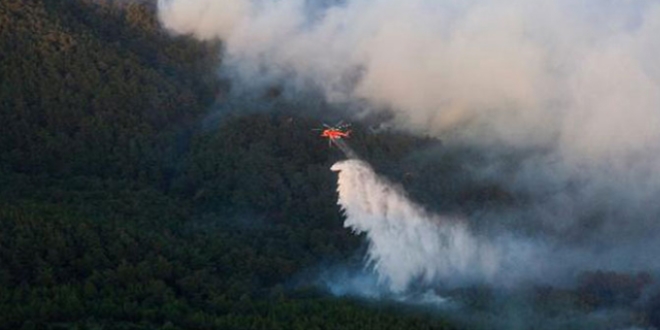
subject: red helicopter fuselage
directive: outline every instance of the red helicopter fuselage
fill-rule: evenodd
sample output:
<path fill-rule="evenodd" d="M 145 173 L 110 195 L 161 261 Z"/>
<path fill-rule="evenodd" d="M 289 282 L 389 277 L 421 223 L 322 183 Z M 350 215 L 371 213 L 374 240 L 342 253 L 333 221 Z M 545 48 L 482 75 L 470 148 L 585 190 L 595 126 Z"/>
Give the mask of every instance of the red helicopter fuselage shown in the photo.
<path fill-rule="evenodd" d="M 324 129 L 321 135 L 323 137 L 325 137 L 331 140 L 340 139 L 340 138 L 349 137 L 350 133 L 350 129 L 349 131 L 343 131 L 339 129 L 333 128 Z"/>

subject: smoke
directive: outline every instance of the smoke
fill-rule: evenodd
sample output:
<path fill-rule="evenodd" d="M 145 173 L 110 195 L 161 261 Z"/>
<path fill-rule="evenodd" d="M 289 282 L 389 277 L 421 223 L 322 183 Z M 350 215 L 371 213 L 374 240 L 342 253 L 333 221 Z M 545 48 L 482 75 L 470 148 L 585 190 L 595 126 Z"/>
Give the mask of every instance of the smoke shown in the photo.
<path fill-rule="evenodd" d="M 660 3 L 655 1 L 543 0 L 359 0 L 315 1 L 293 0 L 159 0 L 159 13 L 163 26 L 174 33 L 224 41 L 222 74 L 231 77 L 237 86 L 260 89 L 276 84 L 291 92 L 321 92 L 329 102 L 356 103 L 362 106 L 356 117 L 381 112 L 390 113 L 390 126 L 418 134 L 439 137 L 455 150 L 480 150 L 488 162 L 467 165 L 472 176 L 497 183 L 519 201 L 509 208 L 480 210 L 480 222 L 500 225 L 497 235 L 483 234 L 481 230 L 468 230 L 474 219 L 447 218 L 429 214 L 410 202 L 401 191 L 375 175 L 367 165 L 354 161 L 337 164 L 334 169 L 340 171 L 340 201 L 347 214 L 347 226 L 370 237 L 372 262 L 393 290 L 402 290 L 416 278 L 428 280 L 501 282 L 558 276 L 548 264 L 555 262 L 569 274 L 569 267 L 628 271 L 659 268 L 660 242 L 654 238 L 660 233 L 660 205 L 654 201 L 660 190 L 660 42 Z M 522 228 L 536 228 L 524 236 L 515 234 Z M 503 269 L 514 270 L 505 277 Z"/>
<path fill-rule="evenodd" d="M 417 0 L 403 2 L 391 0 L 306 1 L 300 0 L 269 1 L 231 0 L 159 0 L 159 13 L 165 27 L 178 33 L 189 33 L 203 39 L 220 38 L 225 42 L 225 69 L 246 84 L 282 82 L 301 89 L 313 86 L 323 91 L 329 100 L 364 100 L 373 105 L 370 110 L 387 109 L 394 112 L 396 122 L 403 128 L 440 135 L 454 133 L 474 143 L 532 147 L 555 143 L 563 156 L 581 161 L 618 156 L 658 146 L 660 115 L 657 110 L 660 103 L 660 40 L 654 35 L 660 26 L 660 4 L 652 1 L 523 1 L 519 0 L 445 1 Z"/>

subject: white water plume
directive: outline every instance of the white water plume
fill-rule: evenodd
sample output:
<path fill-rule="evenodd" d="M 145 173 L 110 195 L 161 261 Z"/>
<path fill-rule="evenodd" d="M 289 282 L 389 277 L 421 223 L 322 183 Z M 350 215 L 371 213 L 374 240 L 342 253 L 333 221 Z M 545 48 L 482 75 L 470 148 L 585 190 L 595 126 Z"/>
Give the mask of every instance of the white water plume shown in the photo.
<path fill-rule="evenodd" d="M 518 239 L 490 239 L 472 234 L 462 219 L 441 216 L 429 213 L 408 199 L 400 188 L 377 175 L 367 163 L 359 160 L 346 160 L 333 165 L 332 170 L 338 172 L 338 201 L 346 215 L 345 225 L 357 233 L 365 233 L 369 243 L 369 260 L 373 265 L 381 281 L 396 293 L 402 292 L 411 285 L 428 284 L 439 280 L 446 285 L 455 285 L 473 282 L 498 282 L 505 285 L 520 280 L 522 273 L 516 271 L 520 264 L 529 264 L 538 249 Z"/>

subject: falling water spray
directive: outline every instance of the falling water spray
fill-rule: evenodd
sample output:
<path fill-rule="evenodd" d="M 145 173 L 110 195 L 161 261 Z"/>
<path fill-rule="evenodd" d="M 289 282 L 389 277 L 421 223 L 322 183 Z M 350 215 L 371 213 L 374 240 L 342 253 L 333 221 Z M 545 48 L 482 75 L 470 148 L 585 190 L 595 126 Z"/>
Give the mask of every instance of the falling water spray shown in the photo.
<path fill-rule="evenodd" d="M 503 275 L 503 269 L 510 262 L 520 262 L 529 257 L 518 241 L 512 240 L 505 244 L 500 240 L 480 238 L 471 233 L 463 219 L 447 217 L 429 213 L 406 197 L 403 189 L 377 175 L 366 162 L 354 158 L 333 164 L 332 170 L 338 173 L 338 202 L 345 214 L 346 219 L 344 225 L 357 233 L 365 233 L 369 243 L 368 260 L 378 276 L 381 283 L 395 293 L 403 292 L 412 285 L 432 284 L 441 281 L 445 284 L 462 284 L 478 281 L 492 281 Z"/>
<path fill-rule="evenodd" d="M 344 140 L 340 139 L 335 139 L 331 141 L 345 154 L 345 156 L 349 159 L 359 159 L 359 157 L 357 154 Z"/>

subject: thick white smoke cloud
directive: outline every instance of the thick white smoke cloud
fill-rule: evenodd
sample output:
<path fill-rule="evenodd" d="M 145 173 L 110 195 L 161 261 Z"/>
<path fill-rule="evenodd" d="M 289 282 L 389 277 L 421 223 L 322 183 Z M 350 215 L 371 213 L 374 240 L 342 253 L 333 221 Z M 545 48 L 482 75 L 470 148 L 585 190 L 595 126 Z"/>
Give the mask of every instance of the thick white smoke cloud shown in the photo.
<path fill-rule="evenodd" d="M 658 234 L 660 209 L 655 200 L 660 190 L 660 37 L 660 2 L 648 0 L 406 0 L 345 0 L 341 1 L 267 0 L 159 0 L 159 14 L 164 27 L 176 33 L 191 34 L 202 39 L 218 38 L 224 41 L 223 69 L 237 81 L 252 87 L 277 83 L 293 89 L 322 91 L 329 101 L 355 101 L 370 105 L 366 111 L 392 111 L 392 124 L 409 131 L 442 137 L 446 144 L 482 148 L 490 153 L 488 166 L 474 168 L 475 175 L 498 182 L 526 202 L 514 209 L 482 216 L 491 222 L 505 222 L 513 232 L 518 224 L 534 225 L 565 241 L 557 255 L 564 262 L 618 270 L 660 267 Z M 450 220 L 433 218 L 429 224 L 422 213 L 409 209 L 385 219 L 403 218 L 401 236 L 390 231 L 367 219 L 350 225 L 358 230 L 383 233 L 383 239 L 401 239 L 420 255 L 416 256 L 394 248 L 392 256 L 383 255 L 373 258 L 379 268 L 392 268 L 388 279 L 396 289 L 404 286 L 409 274 L 430 277 L 446 277 L 445 269 L 482 277 L 497 276 L 498 266 L 512 256 L 493 239 L 485 240 L 467 234 L 458 222 L 449 226 L 437 226 Z M 398 268 L 390 257 L 410 260 L 409 266 Z M 421 233 L 437 229 L 437 237 L 427 241 Z M 389 248 L 378 237 L 371 238 L 379 250 Z M 455 254 L 432 256 L 438 249 L 450 249 Z M 459 255 L 471 266 L 467 268 L 452 257 Z M 507 157 L 513 153 L 523 160 L 513 162 Z M 461 238 L 465 243 L 475 248 L 459 248 Z M 457 237 L 448 244 L 441 237 Z M 396 212 L 374 209 L 369 212 Z M 354 196 L 361 203 L 371 202 Z"/>
<path fill-rule="evenodd" d="M 311 84 L 325 91 L 330 99 L 361 99 L 395 111 L 397 121 L 405 127 L 440 135 L 460 127 L 460 135 L 473 141 L 523 146 L 556 143 L 564 156 L 582 161 L 619 156 L 658 146 L 660 130 L 660 39 L 655 34 L 660 28 L 660 4 L 653 1 L 556 1 L 488 0 L 477 1 L 429 0 L 352 0 L 330 3 L 296 0 L 271 1 L 231 0 L 161 0 L 159 6 L 161 19 L 166 27 L 179 33 L 191 33 L 200 38 L 221 38 L 225 43 L 227 65 L 245 82 L 287 78 L 299 87 Z"/>

